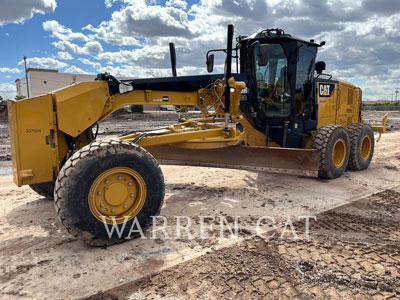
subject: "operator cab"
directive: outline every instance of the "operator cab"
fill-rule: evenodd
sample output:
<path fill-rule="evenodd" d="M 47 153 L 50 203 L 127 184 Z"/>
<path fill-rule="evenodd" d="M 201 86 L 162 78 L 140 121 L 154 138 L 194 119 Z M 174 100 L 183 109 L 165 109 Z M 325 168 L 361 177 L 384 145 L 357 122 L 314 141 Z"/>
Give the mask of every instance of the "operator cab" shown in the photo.
<path fill-rule="evenodd" d="M 266 133 L 266 141 L 272 141 L 282 147 L 302 147 L 303 141 L 303 133 L 316 128 L 317 122 L 314 72 L 315 72 L 317 49 L 325 43 L 318 44 L 313 41 L 306 41 L 287 34 L 281 29 L 267 29 L 248 37 L 238 36 L 237 41 L 237 47 L 240 52 L 240 72 L 249 75 L 249 93 L 246 100 L 241 103 L 241 111 L 254 120 L 254 124 L 258 130 Z"/>

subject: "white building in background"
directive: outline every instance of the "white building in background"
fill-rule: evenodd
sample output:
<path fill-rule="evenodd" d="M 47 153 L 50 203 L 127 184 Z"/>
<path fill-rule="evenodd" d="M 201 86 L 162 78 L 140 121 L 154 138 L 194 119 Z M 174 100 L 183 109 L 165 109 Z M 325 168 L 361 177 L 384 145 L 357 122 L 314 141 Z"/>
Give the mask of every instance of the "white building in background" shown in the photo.
<path fill-rule="evenodd" d="M 58 89 L 80 82 L 85 81 L 93 81 L 96 77 L 96 75 L 73 74 L 63 73 L 59 73 L 58 70 L 48 69 L 44 69 L 28 68 L 27 73 L 29 89 L 29 96 L 33 97 L 51 92 Z M 21 78 L 23 79 L 16 79 L 17 96 L 23 96 L 28 97 L 28 92 L 27 88 L 26 77 Z"/>
<path fill-rule="evenodd" d="M 93 81 L 98 75 L 79 74 L 65 73 L 59 73 L 58 70 L 52 69 L 48 69 L 28 68 L 27 73 L 29 89 L 29 96 L 33 97 L 49 93 L 55 90 L 63 88 L 74 84 L 79 82 L 88 81 Z M 23 96 L 28 97 L 27 89 L 26 76 L 21 79 L 17 79 L 15 80 L 17 92 L 17 96 Z M 144 105 L 144 110 L 156 110 L 160 109 L 160 106 L 152 105 Z M 127 77 L 119 77 L 119 79 L 130 79 Z"/>

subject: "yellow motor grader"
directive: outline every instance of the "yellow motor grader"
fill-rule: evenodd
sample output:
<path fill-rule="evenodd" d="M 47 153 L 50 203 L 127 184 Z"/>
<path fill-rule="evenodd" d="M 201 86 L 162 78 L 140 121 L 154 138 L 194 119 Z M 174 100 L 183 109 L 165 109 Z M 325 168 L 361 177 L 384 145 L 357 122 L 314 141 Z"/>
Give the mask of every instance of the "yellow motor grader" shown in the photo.
<path fill-rule="evenodd" d="M 368 168 L 374 152 L 374 131 L 384 132 L 384 125 L 372 127 L 363 123 L 361 111 L 361 89 L 346 82 L 337 80 L 324 73 L 325 62 L 316 62 L 317 49 L 325 44 L 303 40 L 287 34 L 282 29 L 268 29 L 249 36 L 238 36 L 233 48 L 233 25 L 228 25 L 227 48 L 211 50 L 206 53 L 206 63 L 209 73 L 213 70 L 215 52 L 222 52 L 226 54 L 224 75 L 176 76 L 176 58 L 174 45 L 170 44 L 173 77 L 164 78 L 120 80 L 109 74 L 99 74 L 96 80 L 77 84 L 40 96 L 19 101 L 8 101 L 8 107 L 14 181 L 18 186 L 30 185 L 34 191 L 49 198 L 54 197 L 56 209 L 62 223 L 72 235 L 91 245 L 108 245 L 121 241 L 116 235 L 109 238 L 105 226 L 115 224 L 128 231 L 135 219 L 145 229 L 151 221 L 151 217 L 159 213 L 164 197 L 164 180 L 159 164 L 167 164 L 245 169 L 315 177 L 334 178 L 341 176 L 346 169 L 361 170 Z M 97 140 L 98 124 L 119 109 L 128 105 L 168 105 L 196 107 L 202 112 L 199 119 L 180 119 L 176 125 L 152 131 L 130 133 L 113 140 Z M 232 59 L 236 59 L 236 73 L 232 73 Z"/>

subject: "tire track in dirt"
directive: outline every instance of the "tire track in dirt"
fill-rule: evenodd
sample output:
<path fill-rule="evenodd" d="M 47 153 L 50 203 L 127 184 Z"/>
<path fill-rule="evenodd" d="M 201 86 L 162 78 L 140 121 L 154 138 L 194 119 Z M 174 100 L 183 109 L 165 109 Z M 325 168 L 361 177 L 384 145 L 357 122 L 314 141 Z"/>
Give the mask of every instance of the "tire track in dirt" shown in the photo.
<path fill-rule="evenodd" d="M 320 214 L 317 220 L 310 225 L 310 239 L 279 239 L 281 229 L 276 231 L 276 238 L 269 240 L 254 237 L 237 245 L 218 250 L 201 257 L 131 283 L 91 296 L 86 300 L 113 299 L 199 299 L 364 299 L 399 299 L 400 292 L 400 193 L 394 190 L 385 191 Z M 304 237 L 304 223 L 300 222 L 294 225 L 300 237 Z"/>

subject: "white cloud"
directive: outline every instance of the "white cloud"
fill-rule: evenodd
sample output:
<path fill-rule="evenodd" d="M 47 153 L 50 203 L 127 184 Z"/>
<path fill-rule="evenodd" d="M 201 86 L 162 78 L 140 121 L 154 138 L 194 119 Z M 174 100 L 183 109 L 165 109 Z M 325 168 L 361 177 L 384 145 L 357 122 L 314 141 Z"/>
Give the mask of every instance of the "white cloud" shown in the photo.
<path fill-rule="evenodd" d="M 0 67 L 0 73 L 20 73 L 21 71 L 20 69 L 16 68 Z"/>
<path fill-rule="evenodd" d="M 86 43 L 83 49 L 84 49 L 84 53 L 95 55 L 101 53 L 103 50 L 102 45 L 97 41 L 91 41 Z"/>
<path fill-rule="evenodd" d="M 12 92 L 16 90 L 16 86 L 12 84 L 8 83 L 0 83 L 0 92 Z"/>
<path fill-rule="evenodd" d="M 51 20 L 49 21 L 43 22 L 42 26 L 45 31 L 49 31 L 52 33 L 51 36 L 58 39 L 63 40 L 73 40 L 88 41 L 89 39 L 83 33 L 77 32 L 72 32 L 72 30 L 60 24 L 55 20 Z"/>
<path fill-rule="evenodd" d="M 65 60 L 72 60 L 73 58 L 70 53 L 66 52 L 63 52 L 61 51 L 57 53 L 59 58 Z"/>
<path fill-rule="evenodd" d="M 139 40 L 132 36 L 122 35 L 120 31 L 117 29 L 115 30 L 110 28 L 110 26 L 106 24 L 100 25 L 100 26 L 96 28 L 90 24 L 82 28 L 82 30 L 87 30 L 93 32 L 93 38 L 99 39 L 104 41 L 110 44 L 112 44 L 120 46 L 140 46 L 141 44 Z"/>
<path fill-rule="evenodd" d="M 145 68 L 137 66 L 129 66 L 117 67 L 111 66 L 107 66 L 98 71 L 103 72 L 107 72 L 112 74 L 118 77 L 144 78 L 157 77 L 166 77 L 171 76 L 171 71 L 163 68 Z"/>
<path fill-rule="evenodd" d="M 67 41 L 60 41 L 56 42 L 53 42 L 53 45 L 59 50 L 71 52 L 76 54 L 80 54 L 95 55 L 100 54 L 103 50 L 102 45 L 97 41 L 92 41 L 88 42 L 83 46 L 82 47 L 74 43 Z"/>
<path fill-rule="evenodd" d="M 87 74 L 89 73 L 85 71 L 80 68 L 73 65 L 65 69 L 65 72 L 68 73 L 76 73 L 83 74 Z"/>
<path fill-rule="evenodd" d="M 83 58 L 79 58 L 80 61 L 84 64 L 89 65 L 93 68 L 97 70 L 100 70 L 102 67 L 100 63 L 91 61 L 89 59 Z"/>
<path fill-rule="evenodd" d="M 188 5 L 186 1 L 184 0 L 169 0 L 166 2 L 166 6 L 173 6 L 178 8 L 187 9 L 187 5 Z"/>
<path fill-rule="evenodd" d="M 164 36 L 190 36 L 188 16 L 185 10 L 171 6 L 164 7 L 159 5 L 147 5 L 145 0 L 125 0 L 124 2 L 129 4 L 119 10 L 113 12 L 111 20 L 102 22 L 97 29 L 90 25 L 83 28 L 102 34 L 103 38 L 110 38 L 110 36 L 119 37 L 130 37 L 134 36 L 139 37 Z M 110 33 L 105 37 L 103 34 L 107 32 Z"/>
<path fill-rule="evenodd" d="M 68 64 L 64 62 L 59 61 L 53 58 L 47 57 L 33 57 L 31 58 L 27 58 L 27 66 L 31 68 L 35 68 L 56 69 L 60 69 L 68 66 Z M 19 65 L 23 65 L 25 60 L 21 60 L 18 64 Z"/>
<path fill-rule="evenodd" d="M 113 4 L 119 0 L 105 0 L 105 6 L 108 8 L 112 7 Z"/>
<path fill-rule="evenodd" d="M 78 54 L 82 54 L 83 50 L 83 48 L 76 44 L 72 43 L 68 41 L 59 41 L 57 42 L 53 42 L 52 44 L 58 49 L 64 51 L 66 51 Z"/>
<path fill-rule="evenodd" d="M 160 65 L 164 61 L 166 60 L 167 47 L 146 46 L 146 47 L 133 50 L 121 50 L 117 52 L 104 52 L 98 55 L 97 58 L 103 60 L 115 62 L 120 63 L 127 63 L 143 65 L 148 67 Z"/>
<path fill-rule="evenodd" d="M 16 86 L 15 84 L 5 83 L 0 83 L 0 94 L 3 98 L 4 99 L 10 98 L 14 98 L 16 94 Z"/>
<path fill-rule="evenodd" d="M 0 26 L 9 23 L 22 23 L 26 20 L 32 18 L 35 13 L 44 14 L 53 12 L 57 6 L 56 0 L 33 0 L 25 1 L 5 0 L 1 0 L 0 19 Z"/>

